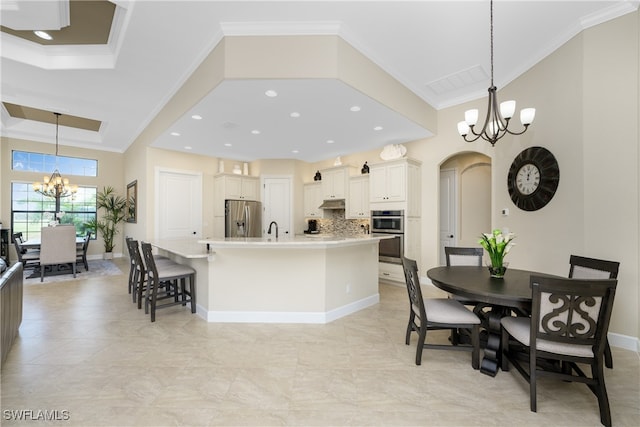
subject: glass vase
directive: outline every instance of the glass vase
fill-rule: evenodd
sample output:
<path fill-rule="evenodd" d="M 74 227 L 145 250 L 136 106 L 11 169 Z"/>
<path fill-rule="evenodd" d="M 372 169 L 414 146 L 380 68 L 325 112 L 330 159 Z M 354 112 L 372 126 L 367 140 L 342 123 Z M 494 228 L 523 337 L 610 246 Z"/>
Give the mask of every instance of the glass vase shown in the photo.
<path fill-rule="evenodd" d="M 504 263 L 501 265 L 497 266 L 489 265 L 487 266 L 490 274 L 490 277 L 502 279 L 502 277 L 503 279 L 507 269 L 508 263 Z"/>

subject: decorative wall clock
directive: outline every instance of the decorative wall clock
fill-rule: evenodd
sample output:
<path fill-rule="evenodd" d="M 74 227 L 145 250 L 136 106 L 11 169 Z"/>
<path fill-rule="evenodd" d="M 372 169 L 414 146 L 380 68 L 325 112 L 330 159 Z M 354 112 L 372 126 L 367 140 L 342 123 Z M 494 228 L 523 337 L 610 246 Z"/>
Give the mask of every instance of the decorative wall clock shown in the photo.
<path fill-rule="evenodd" d="M 516 156 L 509 170 L 507 181 L 508 190 L 512 201 L 519 208 L 526 211 L 534 211 L 542 208 L 553 198 L 559 183 L 559 166 L 553 154 L 543 147 L 529 147 Z"/>

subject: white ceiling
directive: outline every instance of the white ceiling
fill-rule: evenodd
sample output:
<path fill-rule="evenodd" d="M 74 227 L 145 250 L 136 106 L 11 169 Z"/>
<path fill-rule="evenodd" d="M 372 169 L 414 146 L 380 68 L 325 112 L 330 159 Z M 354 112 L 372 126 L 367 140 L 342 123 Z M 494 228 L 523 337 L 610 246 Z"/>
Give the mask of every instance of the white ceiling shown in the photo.
<path fill-rule="evenodd" d="M 485 0 L 467 1 L 129 1 L 116 0 L 117 11 L 108 46 L 40 46 L 2 33 L 1 101 L 103 121 L 99 132 L 60 127 L 60 145 L 124 152 L 225 35 L 337 34 L 437 110 L 485 96 L 489 81 L 489 2 Z M 262 158 L 293 158 L 316 161 L 429 136 L 430 132 L 338 80 L 226 80 L 182 118 L 168 125 L 165 133 L 154 142 L 154 146 L 246 161 Z M 503 0 L 494 3 L 495 85 L 501 88 L 584 29 L 638 9 L 638 0 L 573 1 L 549 1 Z M 55 13 L 64 22 L 64 1 L 31 2 L 4 0 L 0 4 L 2 25 L 35 28 Z M 54 143 L 53 125 L 13 118 L 1 109 L 2 136 Z M 263 91 L 274 88 L 280 96 L 268 99 Z M 352 104 L 362 107 L 356 114 L 348 110 Z M 299 119 L 288 116 L 293 110 L 300 113 Z M 203 120 L 191 120 L 191 114 L 201 115 Z M 255 129 L 262 131 L 258 136 L 250 133 Z"/>

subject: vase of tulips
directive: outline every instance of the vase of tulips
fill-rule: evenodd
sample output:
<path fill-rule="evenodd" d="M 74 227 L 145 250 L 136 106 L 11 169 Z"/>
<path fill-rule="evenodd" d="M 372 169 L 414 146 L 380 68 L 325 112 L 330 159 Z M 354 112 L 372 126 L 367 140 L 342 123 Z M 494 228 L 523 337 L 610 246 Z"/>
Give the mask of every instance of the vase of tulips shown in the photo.
<path fill-rule="evenodd" d="M 504 234 L 500 229 L 495 229 L 490 233 L 483 233 L 478 243 L 487 251 L 490 259 L 490 264 L 488 267 L 491 277 L 498 278 L 503 278 L 509 264 L 504 262 L 504 257 L 507 255 L 514 243 L 512 242 L 515 237 L 514 233 L 508 233 Z"/>

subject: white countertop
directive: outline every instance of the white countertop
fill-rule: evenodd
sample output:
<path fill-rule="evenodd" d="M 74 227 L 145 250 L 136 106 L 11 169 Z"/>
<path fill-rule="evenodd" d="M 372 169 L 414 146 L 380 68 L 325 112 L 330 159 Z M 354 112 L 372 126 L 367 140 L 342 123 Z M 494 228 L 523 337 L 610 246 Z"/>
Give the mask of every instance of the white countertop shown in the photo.
<path fill-rule="evenodd" d="M 165 239 L 153 240 L 149 242 L 152 246 L 180 256 L 186 258 L 206 258 L 210 255 L 207 251 L 206 245 L 199 243 L 197 238 L 177 238 L 173 239 Z"/>
<path fill-rule="evenodd" d="M 185 258 L 205 258 L 214 253 L 214 249 L 235 248 L 282 248 L 317 249 L 366 244 L 373 243 L 385 238 L 392 238 L 393 235 L 386 236 L 374 235 L 338 236 L 323 234 L 307 234 L 303 235 L 287 235 L 277 239 L 272 236 L 253 238 L 186 238 L 162 239 L 150 241 L 152 245 L 158 248 Z"/>
<path fill-rule="evenodd" d="M 290 235 L 280 236 L 277 240 L 273 235 L 254 238 L 211 238 L 198 240 L 198 243 L 208 244 L 210 248 L 293 248 L 320 248 L 346 246 L 364 244 L 378 241 L 387 236 L 370 235 L 338 236 L 323 234 L 307 234 L 303 235 Z"/>

